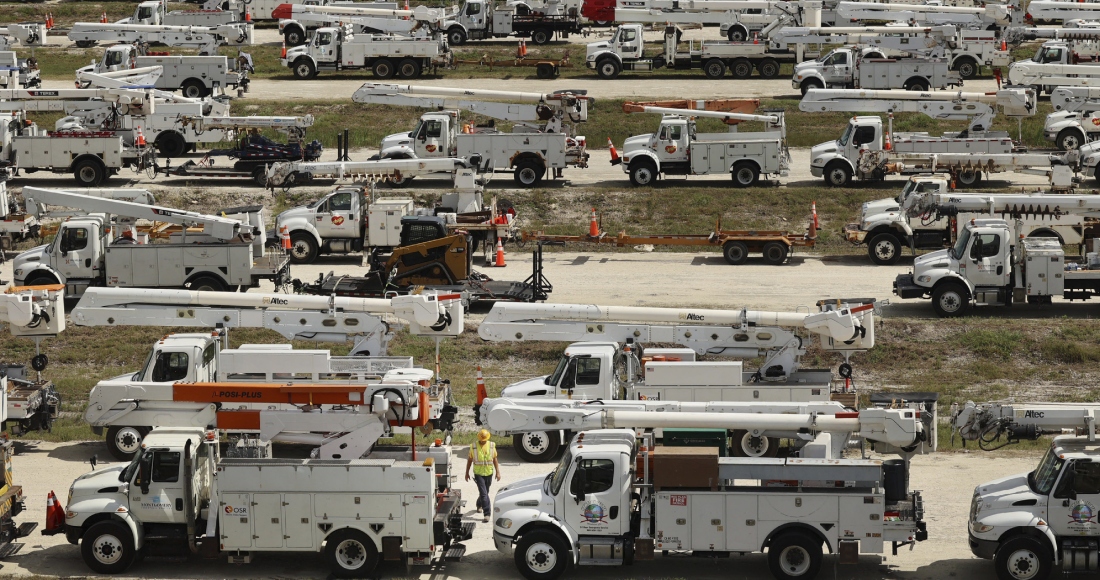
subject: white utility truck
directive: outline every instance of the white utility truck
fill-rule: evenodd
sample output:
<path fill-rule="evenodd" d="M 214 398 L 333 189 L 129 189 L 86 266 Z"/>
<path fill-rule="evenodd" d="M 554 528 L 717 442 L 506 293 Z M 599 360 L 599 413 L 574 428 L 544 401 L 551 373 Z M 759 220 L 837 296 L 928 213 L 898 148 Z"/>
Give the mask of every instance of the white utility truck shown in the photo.
<path fill-rule="evenodd" d="M 153 85 L 155 89 L 172 92 L 179 90 L 184 97 L 198 99 L 223 92 L 228 88 L 238 88 L 246 90 L 249 82 L 248 72 L 251 67 L 251 57 L 243 53 L 236 61 L 220 55 L 200 56 L 176 56 L 165 53 L 152 54 L 143 42 L 117 44 L 106 48 L 102 60 L 77 69 L 77 87 L 84 87 L 92 85 L 88 80 L 81 80 L 81 76 L 89 73 L 99 75 L 130 69 L 149 67 L 161 67 L 163 72 Z"/>
<path fill-rule="evenodd" d="M 264 279 L 273 280 L 278 287 L 289 282 L 289 262 L 284 254 L 266 248 L 261 206 L 231 209 L 226 216 L 216 216 L 65 191 L 23 187 L 23 194 L 28 212 L 41 218 L 71 216 L 62 222 L 53 241 L 19 254 L 14 261 L 14 280 L 20 285 L 65 284 L 67 296 L 78 296 L 91 286 L 118 286 L 144 288 L 189 288 L 195 290 L 221 291 L 254 288 Z M 133 243 L 122 236 L 122 231 L 139 219 L 184 226 L 180 231 L 171 235 L 168 243 Z M 80 208 L 74 212 L 57 211 L 61 207 Z M 202 230 L 188 232 L 193 226 Z"/>
<path fill-rule="evenodd" d="M 122 43 L 142 42 L 147 43 L 157 43 L 169 46 L 185 46 L 199 49 L 201 55 L 217 55 L 217 46 L 229 44 L 238 45 L 251 44 L 252 23 L 237 22 L 211 26 L 130 24 L 77 22 L 73 24 L 67 35 L 79 48 L 89 48 L 99 42 Z"/>
<path fill-rule="evenodd" d="M 859 553 L 880 553 L 927 539 L 922 493 L 908 489 L 906 460 L 720 458 L 716 449 L 691 450 L 652 446 L 652 440 L 637 441 L 634 429 L 602 429 L 579 434 L 550 475 L 509 484 L 498 491 L 494 501 L 494 543 L 499 552 L 514 559 L 519 572 L 529 580 L 558 578 L 573 565 L 631 565 L 652 560 L 656 553 L 692 551 L 696 556 L 723 556 L 734 553 L 767 552 L 771 574 L 779 580 L 813 579 L 822 567 L 823 546 L 840 555 L 840 563 L 857 563 Z M 688 414 L 679 421 L 672 413 L 661 424 L 670 427 L 705 427 L 747 426 L 746 414 Z M 854 433 L 880 421 L 877 415 L 866 411 L 832 419 Z M 641 423 L 659 420 L 664 413 L 641 413 Z M 794 423 L 804 417 L 781 415 L 774 419 Z"/>
<path fill-rule="evenodd" d="M 0 167 L 0 251 L 11 250 L 15 243 L 39 236 L 40 225 L 36 216 L 30 215 L 17 203 L 13 193 L 8 191 L 7 182 L 11 177 L 13 168 L 9 166 Z"/>
<path fill-rule="evenodd" d="M 973 39 L 997 38 L 999 29 L 1020 24 L 1024 21 L 1018 1 L 977 5 L 963 5 L 962 1 L 954 5 L 938 2 L 866 2 L 845 0 L 836 3 L 836 16 L 839 21 L 848 22 L 871 21 L 901 23 L 908 25 L 953 25 L 959 28 L 961 35 L 968 35 Z"/>
<path fill-rule="evenodd" d="M 1022 203 L 1015 208 L 1001 204 L 999 194 L 969 194 L 950 190 L 950 177 L 942 175 L 920 175 L 911 177 L 897 197 L 865 202 L 862 206 L 858 222 L 845 225 L 840 234 L 854 245 L 866 245 L 871 262 L 880 265 L 894 265 L 901 257 L 903 248 L 908 246 L 915 256 L 917 250 L 940 250 L 952 246 L 956 240 L 956 224 L 992 215 L 1001 210 L 1011 210 L 1013 217 L 1022 221 L 1022 231 L 1026 236 L 1055 238 L 1061 245 L 1080 246 L 1085 243 L 1085 230 L 1094 220 L 1084 215 L 1094 213 L 1100 206 L 1092 203 L 1088 195 L 1082 196 L 1054 194 L 1010 194 L 1014 203 Z M 1057 215 L 1031 214 L 1026 208 L 1056 204 L 1060 211 Z"/>
<path fill-rule="evenodd" d="M 1094 86 L 1100 81 L 1100 67 L 1097 63 L 1077 64 L 1075 52 L 1068 42 L 1061 40 L 1051 40 L 1043 43 L 1032 58 L 1014 62 L 1010 66 L 1006 75 L 1008 84 L 1034 86 L 1050 93 L 1055 87 L 1069 86 L 1089 87 Z M 1096 38 L 1100 31 L 1083 29 L 1092 34 L 1091 38 Z"/>
<path fill-rule="evenodd" d="M 1100 17 L 1100 7 L 1089 2 L 1081 3 L 1062 0 L 1035 0 L 1029 3 L 1025 19 L 1029 22 L 1061 22 L 1067 25 L 1070 21 L 1077 20 L 1097 21 Z"/>
<path fill-rule="evenodd" d="M 571 34 L 580 34 L 582 30 L 578 10 L 573 7 L 565 7 L 566 2 L 553 3 L 562 9 L 539 11 L 509 1 L 498 7 L 497 0 L 464 0 L 455 16 L 444 21 L 441 26 L 451 46 L 461 46 L 469 40 L 476 40 L 509 37 L 519 37 L 530 38 L 535 45 L 543 45 L 552 41 L 556 34 L 565 40 Z"/>
<path fill-rule="evenodd" d="M 1044 126 L 1044 138 L 1055 143 L 1058 148 L 1067 151 L 1076 151 L 1083 145 L 1100 137 L 1100 89 L 1084 86 L 1059 86 L 1051 92 L 1051 103 L 1054 111 L 1047 115 Z"/>
<path fill-rule="evenodd" d="M 37 60 L 33 58 L 25 59 L 20 59 L 15 51 L 0 51 L 0 88 L 9 89 L 20 87 L 24 89 L 41 86 L 41 72 L 38 67 Z"/>
<path fill-rule="evenodd" d="M 34 47 L 45 46 L 47 42 L 47 28 L 45 22 L 26 22 L 22 23 L 12 23 L 0 25 L 0 50 L 11 50 L 17 45 L 28 47 Z"/>
<path fill-rule="evenodd" d="M 735 187 L 750 187 L 756 185 L 761 176 L 785 177 L 789 174 L 790 156 L 787 146 L 785 118 L 783 110 L 765 111 L 761 114 L 746 114 L 701 110 L 687 110 L 661 107 L 643 106 L 630 111 L 662 114 L 662 119 L 658 131 L 651 134 L 632 136 L 624 142 L 620 164 L 632 184 L 639 186 L 649 186 L 663 175 L 686 175 L 730 174 Z M 695 117 L 706 117 L 764 123 L 764 131 L 740 134 L 734 124 L 728 133 L 697 133 Z"/>
<path fill-rule="evenodd" d="M 479 327 L 479 335 L 487 341 L 584 340 L 566 348 L 553 374 L 514 383 L 504 388 L 500 396 L 513 399 L 538 398 L 590 400 L 733 401 L 764 402 L 827 402 L 834 395 L 832 372 L 799 368 L 810 341 L 791 328 L 803 328 L 821 336 L 823 350 L 842 354 L 846 362 L 840 366 L 840 376 L 851 378 L 850 355 L 874 347 L 873 305 L 822 301 L 816 314 L 746 311 L 684 310 L 660 308 L 607 307 L 563 304 L 496 304 Z M 546 461 L 555 456 L 570 435 L 566 431 L 526 433 L 515 437 L 515 450 L 526 461 Z M 765 359 L 757 371 L 747 370 L 741 361 L 695 361 L 696 354 Z M 744 454 L 774 454 L 779 442 L 766 440 L 734 448 Z M 680 344 L 682 349 L 641 348 L 652 343 Z M 743 437 L 735 433 L 733 439 L 739 442 Z"/>
<path fill-rule="evenodd" d="M 297 79 L 312 79 L 321 71 L 371 70 L 374 76 L 380 79 L 387 79 L 397 76 L 401 78 L 419 78 L 425 70 L 432 71 L 441 67 L 446 68 L 453 64 L 454 56 L 443 38 L 419 38 L 395 35 L 361 34 L 353 33 L 351 25 L 318 28 L 308 44 L 287 49 L 285 57 L 279 59 L 282 66 L 289 68 Z"/>
<path fill-rule="evenodd" d="M 361 3 L 357 2 L 334 5 L 308 4 L 282 4 L 272 14 L 279 22 L 279 29 L 286 45 L 291 47 L 305 44 L 317 28 L 334 27 L 339 23 L 352 26 L 355 34 L 394 34 L 403 36 L 427 38 L 436 34 L 442 22 L 448 15 L 446 10 L 420 5 L 411 10 L 398 9 L 396 2 L 381 2 Z"/>
<path fill-rule="evenodd" d="M 424 159 L 479 156 L 484 161 L 481 172 L 512 171 L 516 184 L 528 187 L 538 186 L 544 177 L 561 178 L 564 168 L 572 166 L 586 168 L 589 159 L 585 137 L 577 134 L 577 124 L 587 122 L 589 105 L 594 100 L 584 91 L 567 91 L 540 93 L 367 83 L 354 93 L 352 100 L 358 103 L 421 107 L 432 111 L 421 116 L 419 124 L 410 132 L 393 134 L 382 139 L 379 159 Z M 462 111 L 514 124 L 510 133 L 496 129 L 495 122 L 485 127 L 462 121 L 459 115 Z M 484 101 L 462 97 L 483 97 Z"/>

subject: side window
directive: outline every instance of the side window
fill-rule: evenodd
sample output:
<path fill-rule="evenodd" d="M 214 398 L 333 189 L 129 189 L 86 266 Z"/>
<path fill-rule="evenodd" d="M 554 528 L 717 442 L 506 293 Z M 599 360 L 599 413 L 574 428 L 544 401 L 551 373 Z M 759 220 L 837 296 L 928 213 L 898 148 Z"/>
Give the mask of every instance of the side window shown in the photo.
<path fill-rule="evenodd" d="M 668 127 L 666 126 L 662 126 L 658 137 L 659 140 L 667 140 L 668 138 Z"/>
<path fill-rule="evenodd" d="M 482 7 L 480 3 L 471 3 L 467 5 L 466 11 L 466 15 L 471 16 L 475 15 L 480 14 Z"/>
<path fill-rule="evenodd" d="M 181 454 L 178 452 L 159 451 L 154 453 L 151 472 L 151 481 L 156 482 L 178 482 L 179 480 Z"/>
<path fill-rule="evenodd" d="M 87 228 L 66 228 L 61 241 L 61 251 L 65 252 L 81 250 L 87 247 L 88 243 L 89 232 Z"/>
<path fill-rule="evenodd" d="M 570 490 L 574 492 L 581 491 L 585 494 L 593 494 L 605 492 L 612 487 L 614 480 L 615 467 L 613 462 L 608 459 L 592 459 L 586 460 L 582 459 L 578 463 L 578 467 L 571 482 Z M 583 470 L 585 475 L 582 482 L 580 474 Z"/>
<path fill-rule="evenodd" d="M 203 360 L 202 362 L 204 366 L 209 366 L 213 361 L 216 355 L 217 348 L 215 344 L 211 343 L 203 352 Z"/>
<path fill-rule="evenodd" d="M 1074 473 L 1073 489 L 1078 494 L 1096 495 L 1100 493 L 1100 462 L 1086 462 L 1078 461 L 1073 465 Z"/>
<path fill-rule="evenodd" d="M 320 46 L 324 46 L 330 44 L 332 40 L 332 33 L 322 33 L 317 35 L 317 44 Z"/>
<path fill-rule="evenodd" d="M 430 138 L 437 138 L 441 137 L 442 133 L 442 122 L 438 120 L 428 121 L 426 128 L 426 136 Z M 350 202 L 350 196 L 349 198 L 349 204 Z"/>
<path fill-rule="evenodd" d="M 351 192 L 341 192 L 333 195 L 330 199 L 330 211 L 347 211 L 351 209 Z"/>
<path fill-rule="evenodd" d="M 861 127 L 857 127 L 854 138 L 853 145 L 857 146 L 870 143 L 874 141 L 875 132 L 875 128 L 871 126 L 865 126 Z"/>
<path fill-rule="evenodd" d="M 838 52 L 833 55 L 831 64 L 836 65 L 843 65 L 847 64 L 847 52 Z"/>
<path fill-rule="evenodd" d="M 582 358 L 578 360 L 577 368 L 576 385 L 598 385 L 600 378 L 601 361 L 597 358 Z"/>
<path fill-rule="evenodd" d="M 1043 62 L 1050 63 L 1055 63 L 1060 62 L 1062 53 L 1061 49 L 1052 49 L 1047 51 L 1046 57 Z"/>
<path fill-rule="evenodd" d="M 154 382 L 169 382 L 182 380 L 187 377 L 189 360 L 187 353 L 177 352 L 158 353 L 151 377 Z"/>
<path fill-rule="evenodd" d="M 635 40 L 637 35 L 635 29 L 623 30 L 621 41 L 624 42 L 630 42 Z"/>
<path fill-rule="evenodd" d="M 682 126 L 677 125 L 670 128 L 670 139 L 676 141 L 681 139 L 682 135 Z"/>
<path fill-rule="evenodd" d="M 975 260 L 983 258 L 995 257 L 999 254 L 1000 242 L 999 235 L 995 234 L 983 234 L 975 237 L 971 247 L 970 257 Z"/>

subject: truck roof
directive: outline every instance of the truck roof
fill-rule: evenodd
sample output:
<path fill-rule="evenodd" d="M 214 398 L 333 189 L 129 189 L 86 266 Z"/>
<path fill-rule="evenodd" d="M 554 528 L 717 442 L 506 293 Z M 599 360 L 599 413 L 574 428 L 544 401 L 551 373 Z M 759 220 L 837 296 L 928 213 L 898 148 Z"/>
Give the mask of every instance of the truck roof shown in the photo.
<path fill-rule="evenodd" d="M 993 227 L 1000 226 L 1007 227 L 1008 223 L 1004 219 L 996 218 L 972 218 L 969 223 L 966 224 L 966 227 Z"/>
<path fill-rule="evenodd" d="M 1077 436 L 1070 435 L 1055 437 L 1051 444 L 1052 448 L 1056 454 L 1063 458 L 1067 456 L 1086 457 L 1094 457 L 1100 454 L 1100 443 L 1093 441 L 1090 442 L 1086 436 Z"/>
<path fill-rule="evenodd" d="M 571 446 L 574 450 L 581 449 L 589 449 L 598 446 L 605 450 L 618 451 L 624 453 L 630 453 L 635 445 L 637 436 L 632 429 L 597 429 L 599 430 L 581 431 L 573 440 Z"/>
<path fill-rule="evenodd" d="M 167 428 L 161 427 L 155 429 L 148 434 L 142 442 L 142 447 L 145 448 L 159 446 L 181 446 L 185 444 L 188 439 L 201 441 L 205 436 L 205 430 L 196 428 Z"/>
<path fill-rule="evenodd" d="M 566 355 L 601 354 L 610 349 L 613 351 L 618 349 L 619 344 L 615 342 L 579 342 L 570 344 L 565 350 Z"/>
<path fill-rule="evenodd" d="M 164 337 L 158 342 L 159 344 L 186 345 L 204 346 L 215 340 L 215 335 L 209 333 L 177 333 L 169 334 Z"/>

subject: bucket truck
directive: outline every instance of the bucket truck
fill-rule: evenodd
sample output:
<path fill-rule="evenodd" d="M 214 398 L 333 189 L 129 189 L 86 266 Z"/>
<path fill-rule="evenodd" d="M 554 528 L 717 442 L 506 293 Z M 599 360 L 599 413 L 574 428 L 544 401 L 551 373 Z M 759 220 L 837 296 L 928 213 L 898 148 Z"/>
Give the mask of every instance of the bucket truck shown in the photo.
<path fill-rule="evenodd" d="M 1030 88 L 1006 88 L 993 93 L 952 92 L 873 91 L 846 89 L 809 89 L 799 104 L 800 110 L 808 112 L 883 112 L 889 114 L 886 129 L 878 116 L 856 116 L 851 119 L 843 134 L 838 140 L 817 145 L 811 149 L 811 173 L 833 186 L 847 186 L 854 178 L 882 180 L 889 173 L 927 173 L 930 168 L 915 161 L 917 157 L 934 155 L 937 170 L 951 170 L 962 185 L 973 186 L 980 182 L 983 172 L 1015 170 L 1031 167 L 1049 169 L 1054 162 L 1048 154 L 1021 154 L 1008 133 L 989 131 L 998 106 L 1010 119 L 1034 116 L 1036 109 L 1036 95 Z M 893 113 L 914 112 L 936 119 L 969 121 L 965 131 L 934 136 L 923 133 L 893 133 Z"/>
<path fill-rule="evenodd" d="M 1035 440 L 1044 435 L 1074 435 L 1095 443 L 1099 435 L 1097 421 L 1100 416 L 1100 405 L 1088 403 L 1060 403 L 1048 402 L 1018 403 L 1000 402 L 978 403 L 968 401 L 962 406 L 954 405 L 952 412 L 952 436 L 958 433 L 964 445 L 969 441 L 976 441 L 981 450 L 991 451 L 1025 440 Z"/>
<path fill-rule="evenodd" d="M 319 159 L 323 149 L 319 140 L 305 141 L 306 129 L 314 124 L 313 116 L 203 116 L 180 116 L 175 119 L 178 130 L 204 135 L 208 133 L 240 136 L 232 148 L 209 150 L 200 161 L 189 160 L 174 168 L 167 164 L 164 170 L 168 175 L 205 178 L 249 178 L 262 187 L 267 185 L 266 171 L 273 164 L 303 160 L 309 162 Z M 287 143 L 279 143 L 261 135 L 262 130 L 273 130 L 287 135 Z M 212 157 L 225 156 L 235 160 L 232 166 L 216 166 Z"/>
<path fill-rule="evenodd" d="M 27 376 L 26 367 L 9 361 L 0 365 L 0 409 L 3 429 L 10 435 L 20 435 L 37 430 L 48 430 L 60 411 L 60 395 L 52 382 Z M 13 337 L 31 338 L 39 351 L 30 361 L 35 372 L 45 370 L 49 358 L 38 349 L 41 341 L 64 331 L 66 324 L 61 286 L 42 286 L 29 288 L 10 288 L 0 295 L 0 322 L 6 322 Z M 11 539 L 3 535 L 12 531 L 6 523 L 0 527 L 0 544 Z M 0 456 L 11 451 L 10 447 L 0 445 Z M 0 521 L 4 517 L 0 509 Z M 5 437 L 3 443 L 10 445 Z"/>
<path fill-rule="evenodd" d="M 633 136 L 625 140 L 620 164 L 632 184 L 639 186 L 649 186 L 663 175 L 701 175 L 729 173 L 735 187 L 750 187 L 756 185 L 761 175 L 785 177 L 789 173 L 790 157 L 786 140 L 785 116 L 782 110 L 769 110 L 759 114 L 747 114 L 644 106 L 631 109 L 631 112 L 662 114 L 662 119 L 657 133 Z M 728 133 L 696 133 L 695 117 L 706 117 L 760 122 L 764 123 L 764 131 L 752 133 L 739 133 L 733 125 Z"/>
<path fill-rule="evenodd" d="M 859 553 L 883 553 L 888 545 L 896 556 L 898 547 L 911 546 L 927 538 L 922 494 L 908 489 L 907 460 L 853 460 L 731 458 L 719 457 L 716 449 L 679 449 L 652 445 L 652 438 L 638 443 L 633 429 L 600 429 L 578 434 L 550 475 L 512 483 L 498 491 L 494 501 L 494 545 L 501 554 L 514 558 L 518 571 L 526 578 L 556 579 L 572 565 L 629 565 L 652 560 L 656 553 L 693 551 L 698 557 L 767 551 L 771 574 L 779 580 L 813 579 L 821 569 L 823 544 L 840 556 L 840 563 L 857 563 Z M 680 419 L 670 415 L 661 425 L 699 427 L 748 426 L 747 414 L 688 414 Z M 880 423 L 878 416 L 864 412 L 828 418 L 840 428 L 855 431 Z M 782 415 L 774 418 L 792 426 L 807 417 Z M 664 413 L 642 413 L 641 422 L 657 422 Z M 627 415 L 615 422 L 632 423 Z"/>
<path fill-rule="evenodd" d="M 464 0 L 455 16 L 444 21 L 440 28 L 445 31 L 447 42 L 452 46 L 461 46 L 469 40 L 476 40 L 509 37 L 530 38 L 535 45 L 543 45 L 552 41 L 556 34 L 566 40 L 570 34 L 581 34 L 582 28 L 577 8 L 566 7 L 564 2 L 559 4 L 560 9 L 540 11 L 507 2 L 499 6 L 496 0 Z"/>
<path fill-rule="evenodd" d="M 982 194 L 972 202 L 965 201 L 972 194 L 950 191 L 950 175 L 919 175 L 911 177 L 897 197 L 871 201 L 863 204 L 858 222 L 845 225 L 842 229 L 842 236 L 855 245 L 866 245 L 871 262 L 881 265 L 894 265 L 900 260 L 903 248 L 908 246 L 915 256 L 918 250 L 939 250 L 950 247 L 956 242 L 956 224 L 989 215 L 989 203 L 999 206 L 997 194 Z M 1092 220 L 1074 209 L 1075 196 L 1029 194 L 1028 205 L 1040 205 L 1052 202 L 1058 203 L 1062 211 L 1056 216 L 1021 214 L 1015 216 L 1022 221 L 1022 231 L 1026 236 L 1056 238 L 1061 245 L 1080 246 L 1085 243 L 1085 231 Z M 931 206 L 930 198 L 943 199 L 965 204 L 956 211 L 940 213 Z"/>
<path fill-rule="evenodd" d="M 41 75 L 36 58 L 20 59 L 15 51 L 0 51 L 0 88 L 13 88 L 17 87 L 28 88 L 41 86 Z"/>
<path fill-rule="evenodd" d="M 913 3 L 865 2 L 844 0 L 836 4 L 836 15 L 840 22 L 880 21 L 895 22 L 910 24 L 935 25 L 948 24 L 976 32 L 988 32 L 988 38 L 996 40 L 996 31 L 1002 28 L 1022 24 L 1023 18 L 1019 11 L 1018 3 L 989 4 L 973 6 L 963 6 L 945 5 L 938 3 Z M 987 34 L 981 34 L 975 38 L 987 38 Z"/>
<path fill-rule="evenodd" d="M 66 36 L 81 48 L 89 48 L 99 42 L 116 42 L 131 43 L 136 42 L 157 43 L 169 46 L 183 46 L 197 48 L 204 55 L 216 55 L 218 46 L 225 44 L 251 44 L 252 25 L 244 23 L 221 24 L 214 26 L 175 26 L 160 24 L 133 24 L 76 22 Z"/>
<path fill-rule="evenodd" d="M 117 286 L 142 288 L 185 287 L 195 290 L 223 291 L 256 287 L 262 279 L 274 280 L 277 288 L 289 280 L 289 264 L 285 255 L 266 249 L 261 207 L 239 208 L 229 213 L 237 217 L 216 216 L 59 190 L 24 187 L 23 194 L 28 212 L 41 217 L 53 215 L 54 207 L 78 208 L 73 217 L 62 222 L 53 242 L 22 253 L 14 259 L 14 279 L 21 285 L 65 284 L 67 296 L 78 296 L 91 286 Z M 168 243 L 133 243 L 122 236 L 121 229 L 139 219 L 186 226 L 179 234 L 171 236 Z M 203 231 L 189 234 L 187 228 L 201 227 Z"/>
<path fill-rule="evenodd" d="M 419 78 L 424 70 L 450 67 L 453 63 L 454 55 L 443 38 L 423 38 L 393 35 L 360 34 L 352 32 L 352 25 L 318 28 L 308 44 L 287 49 L 285 57 L 280 59 L 282 66 L 291 69 L 296 79 L 312 79 L 321 71 L 370 70 L 376 78 L 387 79 L 397 76 L 401 78 Z"/>
<path fill-rule="evenodd" d="M 589 104 L 594 100 L 584 91 L 565 91 L 541 93 L 430 87 L 426 86 L 366 83 L 353 94 L 352 100 L 358 103 L 421 107 L 432 111 L 421 116 L 419 123 L 411 132 L 389 135 L 382 140 L 379 158 L 384 159 L 421 159 L 480 156 L 485 163 L 480 169 L 484 171 L 511 170 L 516 184 L 527 187 L 537 187 L 546 176 L 561 178 L 564 168 L 571 166 L 586 168 L 589 159 L 585 137 L 577 134 L 577 124 L 587 122 Z M 462 111 L 514 124 L 510 132 L 496 130 L 494 121 L 486 128 L 459 119 Z M 468 97 L 483 97 L 479 101 Z"/>
<path fill-rule="evenodd" d="M 279 22 L 279 28 L 286 45 L 292 47 L 305 44 L 313 31 L 318 28 L 335 26 L 337 22 L 354 26 L 355 34 L 391 34 L 426 38 L 435 35 L 443 20 L 449 16 L 445 10 L 418 6 L 411 10 L 383 9 L 357 3 L 353 5 L 326 5 L 282 4 L 272 14 Z"/>
<path fill-rule="evenodd" d="M 496 304 L 480 325 L 479 336 L 488 341 L 585 340 L 568 346 L 553 374 L 515 383 L 504 388 L 500 396 L 511 399 L 646 400 L 697 402 L 720 401 L 774 402 L 827 402 L 835 395 L 840 399 L 850 398 L 849 392 L 834 393 L 832 372 L 800 369 L 800 361 L 813 335 L 819 335 L 824 351 L 839 353 L 845 357 L 874 347 L 873 305 L 868 301 L 838 302 L 821 300 L 818 313 L 786 313 L 739 310 L 701 310 L 558 304 Z M 549 461 L 569 438 L 568 432 L 529 432 L 515 438 L 515 450 L 526 461 Z M 758 371 L 744 370 L 742 361 L 695 361 L 695 354 L 765 359 Z M 681 344 L 681 348 L 643 348 L 644 344 Z M 839 370 L 845 380 L 851 377 L 851 366 L 846 361 Z M 791 328 L 808 330 L 806 338 Z"/>
<path fill-rule="evenodd" d="M 1083 3 L 1060 0 L 1035 0 L 1029 3 L 1025 19 L 1028 23 L 1035 22 L 1066 22 L 1080 19 L 1092 21 L 1100 19 L 1100 6 L 1087 2 Z"/>
<path fill-rule="evenodd" d="M 1100 136 L 1100 90 L 1082 85 L 1081 87 L 1057 87 L 1051 93 L 1051 103 L 1054 111 L 1047 115 L 1044 127 L 1044 136 L 1046 140 L 1054 142 L 1059 149 L 1069 151 L 1078 150 L 1083 145 Z"/>
<path fill-rule="evenodd" d="M 47 42 L 47 29 L 45 23 L 37 22 L 26 22 L 22 23 L 11 23 L 0 26 L 0 50 L 12 50 L 17 44 L 26 47 L 36 47 L 45 46 Z"/>
<path fill-rule="evenodd" d="M 243 10 L 220 9 L 180 10 L 168 11 L 166 0 L 147 0 L 138 3 L 131 16 L 113 23 L 106 24 L 104 29 L 111 29 L 115 25 L 185 26 L 198 27 L 215 27 L 232 24 L 238 25 L 245 31 L 244 35 L 230 36 L 226 38 L 227 43 L 233 45 L 252 44 L 253 32 L 253 25 L 246 21 L 246 16 Z M 216 0 L 206 4 L 217 4 Z"/>
<path fill-rule="evenodd" d="M 1083 87 L 1095 86 L 1100 80 L 1100 65 L 1095 63 L 1085 64 L 1077 64 L 1073 47 L 1065 40 L 1052 40 L 1043 43 L 1032 58 L 1014 62 L 1009 67 L 1007 75 L 1008 83 L 1013 85 L 1033 86 L 1049 93 L 1055 88 L 1064 86 Z M 1076 29 L 1094 39 L 1100 37 L 1100 30 L 1082 29 Z"/>

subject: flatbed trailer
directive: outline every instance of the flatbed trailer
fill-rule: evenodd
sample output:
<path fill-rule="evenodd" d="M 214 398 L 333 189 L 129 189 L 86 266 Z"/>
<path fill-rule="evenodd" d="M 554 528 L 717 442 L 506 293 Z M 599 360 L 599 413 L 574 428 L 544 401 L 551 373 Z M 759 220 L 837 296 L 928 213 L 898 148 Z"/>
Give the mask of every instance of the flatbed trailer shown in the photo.
<path fill-rule="evenodd" d="M 559 77 L 561 68 L 571 68 L 570 57 L 567 52 L 560 59 L 530 58 L 523 56 L 518 56 L 514 59 L 503 59 L 497 60 L 487 56 L 483 56 L 479 59 L 455 59 L 454 64 L 474 65 L 488 67 L 490 71 L 495 68 L 535 68 L 537 78 L 542 79 L 553 79 Z"/>

